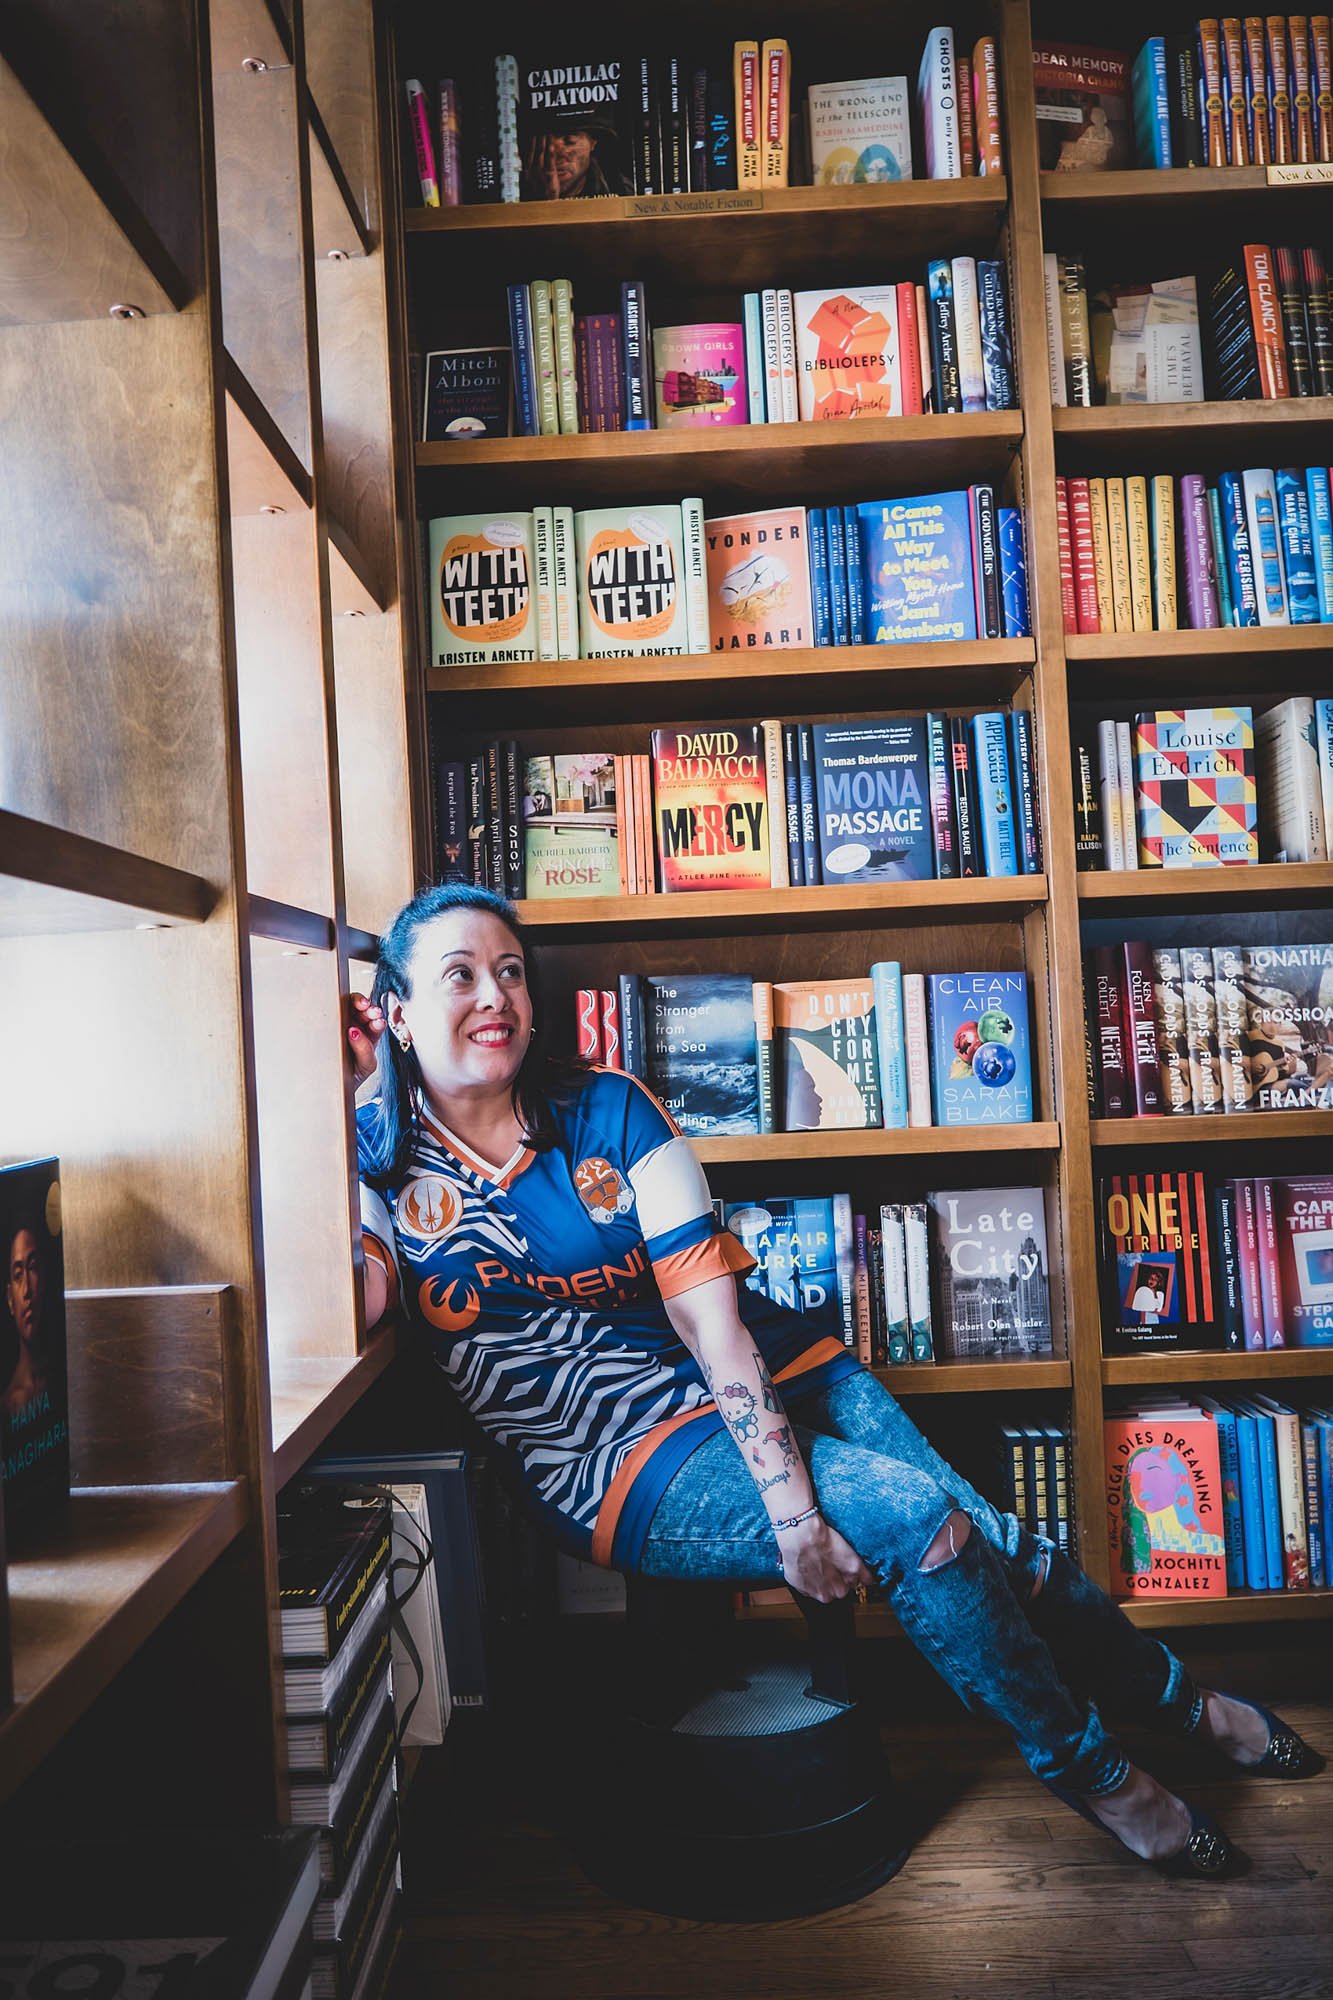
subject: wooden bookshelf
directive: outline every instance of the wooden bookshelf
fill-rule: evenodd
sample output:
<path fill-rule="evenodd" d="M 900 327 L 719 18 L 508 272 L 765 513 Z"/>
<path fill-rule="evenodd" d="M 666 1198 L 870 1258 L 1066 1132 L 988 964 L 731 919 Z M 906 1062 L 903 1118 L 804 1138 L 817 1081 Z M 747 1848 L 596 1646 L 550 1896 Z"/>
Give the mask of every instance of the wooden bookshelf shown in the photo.
<path fill-rule="evenodd" d="M 576 936 L 592 925 L 606 938 L 646 933 L 687 936 L 730 932 L 741 924 L 749 934 L 791 933 L 879 921 L 889 925 L 972 917 L 1001 906 L 1017 913 L 1043 905 L 1047 892 L 1045 876 L 1031 875 L 1012 878 L 976 878 L 883 885 L 865 884 L 756 891 L 708 892 L 587 899 L 577 904 L 562 900 L 522 901 L 517 906 L 524 923 L 540 937 Z"/>
<path fill-rule="evenodd" d="M 1130 1148 L 1172 1146 L 1222 1146 L 1333 1138 L 1333 1111 L 1258 1111 L 1201 1115 L 1091 1120 L 1092 1144 L 1105 1148 Z"/>
<path fill-rule="evenodd" d="M 1261 864 L 1249 866 L 1190 869 L 1149 868 L 1123 872 L 1083 872 L 1078 877 L 1078 897 L 1092 915 L 1122 909 L 1178 905 L 1186 911 L 1211 903 L 1262 909 L 1278 906 L 1322 906 L 1333 893 L 1333 865 L 1322 863 Z"/>
<path fill-rule="evenodd" d="M 873 1373 L 897 1396 L 1027 1392 L 1070 1389 L 1072 1372 L 1067 1359 L 1019 1359 L 1006 1360 L 938 1361 L 876 1368 Z"/>
<path fill-rule="evenodd" d="M 1333 1349 L 1292 1349 L 1258 1352 L 1150 1353 L 1102 1358 L 1102 1378 L 1107 1385 L 1146 1385 L 1154 1383 L 1172 1383 L 1245 1381 L 1251 1379 L 1260 1363 L 1265 1380 L 1280 1380 L 1322 1377 L 1333 1372 Z"/>
<path fill-rule="evenodd" d="M 881 1159 L 947 1160 L 983 1152 L 988 1156 L 1007 1153 L 1051 1153 L 1060 1147 L 1060 1126 L 1052 1121 L 984 1128 L 915 1128 L 903 1130 L 857 1130 L 781 1133 L 756 1136 L 697 1138 L 691 1143 L 704 1164 L 749 1162 L 772 1165 L 798 1161 L 826 1161 L 831 1164 L 848 1160 Z"/>
<path fill-rule="evenodd" d="M 1234 660 L 1244 661 L 1247 673 L 1276 671 L 1285 675 L 1293 664 L 1311 654 L 1322 657 L 1329 649 L 1329 626 L 1312 624 L 1303 626 L 1232 628 L 1067 635 L 1066 654 L 1071 662 L 1095 664 L 1100 668 L 1114 667 L 1123 661 L 1150 661 L 1156 671 L 1164 666 L 1175 667 L 1195 660 L 1215 666 Z"/>
<path fill-rule="evenodd" d="M 378 1328 L 358 1355 L 296 1358 L 276 1365 L 271 1374 L 272 1436 L 276 1485 L 281 1488 L 315 1453 L 328 1435 L 388 1366 L 397 1351 L 397 1330 L 390 1322 Z"/>
<path fill-rule="evenodd" d="M 1050 412 L 1062 470 L 1089 473 L 1167 469 L 1173 466 L 1206 464 L 1210 468 L 1256 462 L 1253 454 L 1280 455 L 1281 464 L 1318 462 L 1329 420 L 1319 397 L 1263 400 L 1055 408 Z"/>
<path fill-rule="evenodd" d="M 195 923 L 206 919 L 217 897 L 213 885 L 199 876 L 0 807 L 0 938 L 109 929 L 149 928 L 178 922 Z"/>

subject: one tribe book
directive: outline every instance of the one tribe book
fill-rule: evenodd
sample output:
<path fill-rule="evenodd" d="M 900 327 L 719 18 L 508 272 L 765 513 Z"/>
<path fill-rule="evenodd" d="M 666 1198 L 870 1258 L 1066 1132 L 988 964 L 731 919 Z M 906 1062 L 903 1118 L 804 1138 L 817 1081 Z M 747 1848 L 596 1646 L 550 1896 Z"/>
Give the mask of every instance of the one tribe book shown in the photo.
<path fill-rule="evenodd" d="M 939 1126 L 984 1125 L 1031 1122 L 1033 1114 L 1026 975 L 1020 971 L 930 975 L 928 979 L 932 1094 L 935 1122 Z"/>
<path fill-rule="evenodd" d="M 532 514 L 482 515 L 433 518 L 429 525 L 429 553 L 433 587 L 431 603 L 431 653 L 436 666 L 530 662 L 538 659 L 537 612 L 534 586 L 535 558 Z"/>
<path fill-rule="evenodd" d="M 722 1206 L 723 1221 L 757 1263 L 745 1282 L 749 1288 L 809 1318 L 816 1332 L 842 1341 L 852 1316 L 851 1281 L 852 1223 L 850 1198 L 844 1194 L 825 1197 L 777 1197 L 758 1202 L 725 1202 Z"/>
<path fill-rule="evenodd" d="M 881 1127 L 882 1117 L 873 985 L 869 979 L 838 982 L 774 982 L 773 989 L 775 1065 L 783 1100 L 782 1129 L 789 1131 Z"/>
<path fill-rule="evenodd" d="M 814 645 L 813 618 L 807 550 L 806 509 L 797 507 L 704 521 L 710 623 L 713 651 L 747 651 L 767 648 L 798 649 Z"/>
<path fill-rule="evenodd" d="M 973 584 L 971 503 L 965 490 L 908 499 L 860 504 L 857 508 L 867 600 L 867 641 L 873 644 L 921 640 L 971 641 L 978 636 Z"/>
<path fill-rule="evenodd" d="M 1258 861 L 1257 807 L 1253 719 L 1250 707 L 1153 712 L 1137 716 L 1134 728 L 1134 768 L 1140 866 L 1180 867 L 1252 864 Z"/>
<path fill-rule="evenodd" d="M 1225 1344 L 1216 1239 L 1203 1173 L 1194 1171 L 1104 1176 L 1098 1183 L 1099 1248 L 1102 1285 L 1102 1343 L 1104 1354 L 1221 1349 Z"/>
<path fill-rule="evenodd" d="M 1050 1355 L 1053 1349 L 1044 1194 L 1040 1187 L 933 1191 L 928 1195 L 936 1305 L 935 1330 L 943 1358 L 961 1359 Z"/>
<path fill-rule="evenodd" d="M 574 895 L 617 895 L 620 891 L 620 860 L 614 756 L 609 753 L 587 752 L 535 756 L 525 759 L 523 799 L 525 894 L 530 899 L 554 899 Z"/>
<path fill-rule="evenodd" d="M 819 857 L 824 883 L 930 880 L 935 874 L 934 831 L 928 808 L 929 768 L 925 719 L 916 717 L 870 722 L 814 725 Z"/>
<path fill-rule="evenodd" d="M 680 504 L 585 511 L 575 515 L 581 651 L 584 658 L 686 654 L 691 651 L 686 605 L 685 556 Z"/>
<path fill-rule="evenodd" d="M 0 1169 L 0 1242 L 4 1255 L 4 1292 L 0 1323 L 0 1469 L 3 1475 L 4 1529 L 15 1547 L 57 1514 L 69 1496 L 70 1470 L 61 1189 L 58 1160 L 50 1159 Z"/>
<path fill-rule="evenodd" d="M 654 729 L 651 739 L 655 833 L 663 892 L 699 889 L 768 889 L 771 885 L 770 832 L 763 730 L 758 723 L 686 729 Z"/>
<path fill-rule="evenodd" d="M 748 974 L 682 974 L 644 977 L 643 998 L 649 1074 L 655 1091 L 682 1130 L 692 1136 L 706 1137 L 751 1134 L 759 1130 L 759 1086 L 752 981 Z"/>
<path fill-rule="evenodd" d="M 1126 1598 L 1222 1597 L 1227 1594 L 1222 1478 L 1216 1425 L 1204 1409 L 1166 1397 L 1104 1419 L 1108 1528 L 1113 1594 Z"/>

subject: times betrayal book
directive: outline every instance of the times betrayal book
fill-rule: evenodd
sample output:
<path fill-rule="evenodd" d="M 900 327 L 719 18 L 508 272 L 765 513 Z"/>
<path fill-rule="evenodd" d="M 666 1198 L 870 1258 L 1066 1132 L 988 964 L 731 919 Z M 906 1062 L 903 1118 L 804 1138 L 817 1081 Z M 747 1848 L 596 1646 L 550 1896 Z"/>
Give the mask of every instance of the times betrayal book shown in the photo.
<path fill-rule="evenodd" d="M 1111 1355 L 1153 1351 L 1217 1350 L 1225 1346 L 1215 1231 L 1203 1173 L 1186 1171 L 1103 1176 L 1098 1183 L 1099 1252 L 1102 1287 L 1102 1352 Z"/>
<path fill-rule="evenodd" d="M 758 723 L 654 730 L 651 738 L 655 835 L 663 892 L 699 889 L 766 889 L 771 886 L 770 831 L 763 729 Z"/>
<path fill-rule="evenodd" d="M 704 521 L 711 649 L 718 652 L 805 649 L 814 644 L 805 508 L 797 506 Z"/>
<path fill-rule="evenodd" d="M 538 621 L 534 586 L 535 552 L 533 518 L 530 513 L 501 514 L 436 517 L 429 522 L 429 557 L 433 584 L 431 600 L 431 653 L 437 667 L 529 662 L 538 659 Z"/>
<path fill-rule="evenodd" d="M 1253 718 L 1249 707 L 1150 712 L 1136 716 L 1134 727 L 1134 773 L 1140 867 L 1188 867 L 1255 864 L 1258 860 L 1257 812 Z"/>
<path fill-rule="evenodd" d="M 594 751 L 528 757 L 524 769 L 524 849 L 526 896 L 532 899 L 617 895 L 621 885 L 614 756 Z"/>
<path fill-rule="evenodd" d="M 58 1514 L 70 1495 L 70 1459 L 61 1183 L 58 1160 L 47 1159 L 0 1169 L 0 1242 L 4 1256 L 4 1291 L 0 1322 L 0 1475 L 3 1479 L 5 1532 L 17 1548 Z"/>
<path fill-rule="evenodd" d="M 943 1359 L 962 1359 L 1050 1355 L 1053 1349 L 1044 1190 L 1029 1187 L 934 1191 L 929 1194 L 931 1260 L 936 1300 L 935 1327 Z"/>
<path fill-rule="evenodd" d="M 753 1134 L 759 1131 L 759 1089 L 752 978 L 747 974 L 646 975 L 643 985 L 650 1082 L 683 1132 L 698 1137 Z"/>
<path fill-rule="evenodd" d="M 929 775 L 925 719 L 908 717 L 869 722 L 815 724 L 813 730 L 820 862 L 824 883 L 932 880 L 935 871 L 933 831 L 928 807 Z"/>
<path fill-rule="evenodd" d="M 1148 1405 L 1104 1418 L 1108 1531 L 1113 1593 L 1122 1598 L 1224 1597 L 1227 1593 L 1222 1480 L 1216 1427 L 1208 1413 L 1183 1402 L 1177 1407 Z"/>
<path fill-rule="evenodd" d="M 841 1128 L 877 1128 L 882 1122 L 873 986 L 868 979 L 837 982 L 774 982 L 773 990 L 775 1058 L 784 1104 L 783 1129 L 791 1132 Z"/>

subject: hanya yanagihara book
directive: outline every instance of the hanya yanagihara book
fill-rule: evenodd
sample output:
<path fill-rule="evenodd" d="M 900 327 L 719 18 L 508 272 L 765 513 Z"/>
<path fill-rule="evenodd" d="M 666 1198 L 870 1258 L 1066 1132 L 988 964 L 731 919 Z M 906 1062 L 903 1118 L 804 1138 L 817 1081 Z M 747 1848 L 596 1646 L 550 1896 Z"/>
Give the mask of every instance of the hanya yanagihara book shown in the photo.
<path fill-rule="evenodd" d="M 1104 1424 L 1109 1549 L 1113 1594 L 1123 1598 L 1224 1597 L 1227 1593 L 1220 1463 L 1216 1427 L 1206 1412 L 1181 1400 L 1176 1406 L 1164 1398 L 1150 1406 L 1106 1417 Z"/>
<path fill-rule="evenodd" d="M 663 892 L 703 889 L 768 889 L 771 885 L 769 816 L 763 731 L 760 724 L 724 724 L 652 731 L 654 824 Z"/>

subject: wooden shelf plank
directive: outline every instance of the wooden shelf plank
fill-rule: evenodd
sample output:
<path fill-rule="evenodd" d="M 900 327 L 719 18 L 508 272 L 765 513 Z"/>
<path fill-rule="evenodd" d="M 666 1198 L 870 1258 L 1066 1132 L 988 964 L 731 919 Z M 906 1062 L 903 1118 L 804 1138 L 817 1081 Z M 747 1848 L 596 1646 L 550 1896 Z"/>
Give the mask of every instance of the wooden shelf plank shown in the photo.
<path fill-rule="evenodd" d="M 1147 1627 L 1194 1626 L 1261 1623 L 1269 1621 L 1300 1621 L 1333 1617 L 1333 1590 L 1316 1590 L 1260 1592 L 1238 1591 L 1221 1598 L 1174 1601 L 1160 1600 L 1123 1603 L 1122 1607 L 1137 1624 Z"/>
<path fill-rule="evenodd" d="M 1245 658 L 1310 654 L 1325 655 L 1333 648 L 1333 626 L 1316 624 L 1286 627 L 1260 627 L 1066 635 L 1065 656 L 1071 661 L 1113 666 L 1123 660 L 1147 660 L 1165 662 L 1197 658 L 1209 661 L 1232 657 Z"/>
<path fill-rule="evenodd" d="M 202 878 L 0 807 L 0 936 L 54 935 L 152 926 L 160 923 L 204 921 L 217 899 L 212 885 Z"/>
<path fill-rule="evenodd" d="M 325 519 L 328 542 L 331 609 L 335 615 L 374 616 L 385 610 L 387 601 L 366 560 L 348 533 L 336 519 L 326 513 Z"/>
<path fill-rule="evenodd" d="M 1183 1115 L 1089 1120 L 1092 1145 L 1102 1147 L 1185 1146 L 1240 1142 L 1268 1142 L 1303 1139 L 1333 1139 L 1333 1111 L 1309 1111 L 1293 1110 L 1201 1115 Z"/>
<path fill-rule="evenodd" d="M 377 1329 L 360 1355 L 287 1360 L 275 1355 L 269 1368 L 275 1484 L 279 1488 L 297 1473 L 395 1356 L 398 1330 L 391 1321 Z"/>
<path fill-rule="evenodd" d="M 982 1359 L 880 1367 L 871 1371 L 897 1396 L 923 1394 L 1055 1390 L 1071 1388 L 1071 1365 L 1067 1359 L 1039 1358 L 1007 1360 Z"/>
<path fill-rule="evenodd" d="M 332 950 L 335 940 L 335 925 L 331 917 L 251 893 L 249 897 L 249 933 L 252 939 L 260 938 L 308 951 Z"/>
<path fill-rule="evenodd" d="M 876 1130 L 827 1131 L 692 1139 L 692 1145 L 703 1164 L 754 1162 L 758 1166 L 794 1161 L 864 1158 L 930 1158 L 1010 1152 L 1051 1152 L 1060 1146 L 1060 1126 L 1053 1121 L 1022 1124 L 959 1128 L 937 1127 L 892 1131 Z"/>
<path fill-rule="evenodd" d="M 231 515 L 253 514 L 276 508 L 289 513 L 311 506 L 312 478 L 234 358 L 228 352 L 224 357 L 224 382 L 226 398 L 229 499 Z"/>
<path fill-rule="evenodd" d="M 75 1489 L 65 1520 L 45 1533 L 29 1554 L 10 1556 L 9 1577 L 15 1706 L 0 1717 L 0 1796 L 8 1796 L 39 1763 L 247 1523 L 247 1492 L 241 1481 L 203 1484 Z"/>
<path fill-rule="evenodd" d="M 307 92 L 305 103 L 310 139 L 310 167 L 312 218 L 312 250 L 317 257 L 353 258 L 367 255 L 372 247 L 372 239 L 317 106 Z"/>
<path fill-rule="evenodd" d="M 1333 1374 L 1333 1348 L 1290 1348 L 1277 1350 L 1195 1353 L 1150 1353 L 1102 1358 L 1101 1368 L 1104 1385 L 1129 1385 L 1244 1380 L 1253 1382 Z"/>
<path fill-rule="evenodd" d="M 5 214 L 4 255 L 0 262 L 0 324 L 33 324 L 105 317 L 116 305 L 131 306 L 144 316 L 175 312 L 189 301 L 189 287 L 179 269 L 72 116 L 60 133 L 7 60 L 0 56 L 0 209 Z"/>
<path fill-rule="evenodd" d="M 1251 866 L 1186 869 L 1144 869 L 1136 871 L 1090 871 L 1077 875 L 1079 903 L 1090 906 L 1142 907 L 1147 904 L 1216 902 L 1267 908 L 1278 902 L 1290 905 L 1322 902 L 1333 892 L 1333 863 L 1270 863 Z"/>
<path fill-rule="evenodd" d="M 477 504 L 491 505 L 510 495 L 528 505 L 539 481 L 542 494 L 609 504 L 625 495 L 676 495 L 702 489 L 716 512 L 715 493 L 762 497 L 774 505 L 787 493 L 811 501 L 910 489 L 921 479 L 941 487 L 985 478 L 1000 479 L 1022 440 L 1022 417 L 1017 411 L 970 414 L 730 427 L 723 431 L 653 431 L 424 443 L 415 446 L 419 483 L 431 506 L 457 490 L 456 474 Z"/>
<path fill-rule="evenodd" d="M 522 901 L 517 906 L 525 925 L 545 936 L 586 935 L 591 926 L 601 936 L 626 936 L 639 932 L 699 935 L 714 932 L 790 932 L 842 927 L 853 921 L 930 921 L 953 916 L 973 916 L 1000 908 L 1018 915 L 1047 901 L 1045 875 L 1007 878 L 980 878 L 752 891 L 702 891 L 607 898 Z"/>
<path fill-rule="evenodd" d="M 345 946 L 348 957 L 355 960 L 374 963 L 378 959 L 379 949 L 379 938 L 372 933 L 350 926 L 345 929 Z"/>
<path fill-rule="evenodd" d="M 1235 462 L 1235 454 L 1263 450 L 1283 454 L 1280 463 L 1307 463 L 1306 452 L 1317 456 L 1328 436 L 1329 399 L 1315 397 L 1052 409 L 1058 469 L 1098 473 L 1121 468 L 1144 471 L 1178 465 L 1180 452 L 1207 471 Z"/>
<path fill-rule="evenodd" d="M 500 716 L 512 716 L 514 699 L 522 699 L 524 715 L 535 720 L 604 720 L 610 710 L 625 718 L 790 713 L 810 706 L 822 714 L 828 709 L 830 676 L 856 684 L 855 700 L 862 705 L 905 706 L 1008 700 L 1036 661 L 1032 640 L 932 642 L 783 651 L 551 662 L 427 670 L 428 691 L 460 697 L 460 712 L 473 727 L 492 709 Z"/>

